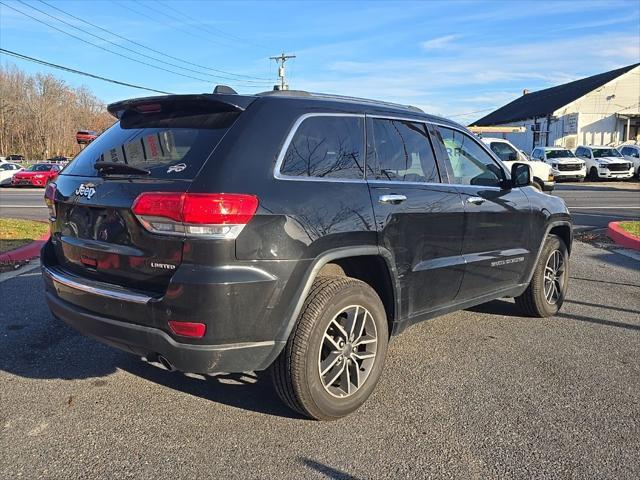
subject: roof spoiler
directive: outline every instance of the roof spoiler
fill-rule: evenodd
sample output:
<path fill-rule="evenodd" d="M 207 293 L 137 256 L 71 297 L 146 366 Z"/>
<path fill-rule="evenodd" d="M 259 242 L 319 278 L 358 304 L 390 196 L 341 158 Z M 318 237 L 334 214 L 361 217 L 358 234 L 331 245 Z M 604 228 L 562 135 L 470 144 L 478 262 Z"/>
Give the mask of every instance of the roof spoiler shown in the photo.
<path fill-rule="evenodd" d="M 187 95 L 175 95 L 144 97 L 121 101 L 109 104 L 107 108 L 110 114 L 119 119 L 120 119 L 125 111 L 132 110 L 142 113 L 158 113 L 166 109 L 173 110 L 177 107 L 196 108 L 200 111 L 223 112 L 242 112 L 256 99 L 249 97 L 230 94 L 189 94 Z"/>

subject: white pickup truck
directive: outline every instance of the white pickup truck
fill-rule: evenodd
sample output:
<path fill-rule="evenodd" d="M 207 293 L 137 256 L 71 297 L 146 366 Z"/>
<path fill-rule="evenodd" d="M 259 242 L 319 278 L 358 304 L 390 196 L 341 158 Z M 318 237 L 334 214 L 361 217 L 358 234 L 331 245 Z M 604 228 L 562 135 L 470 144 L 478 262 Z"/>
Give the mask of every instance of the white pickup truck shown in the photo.
<path fill-rule="evenodd" d="M 481 139 L 502 162 L 509 168 L 516 162 L 526 163 L 530 166 L 531 170 L 532 185 L 542 191 L 552 191 L 555 186 L 554 176 L 551 167 L 547 164 L 543 162 L 530 160 L 526 155 L 507 140 L 499 138 L 485 137 Z"/>

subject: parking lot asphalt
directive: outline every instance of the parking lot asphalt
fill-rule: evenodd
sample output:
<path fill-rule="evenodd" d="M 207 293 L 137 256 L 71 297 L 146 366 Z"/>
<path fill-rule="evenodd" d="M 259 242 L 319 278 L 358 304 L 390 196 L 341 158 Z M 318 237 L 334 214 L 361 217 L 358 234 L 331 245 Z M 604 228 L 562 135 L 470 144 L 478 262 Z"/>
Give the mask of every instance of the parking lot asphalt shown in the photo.
<path fill-rule="evenodd" d="M 567 303 L 556 317 L 544 320 L 519 317 L 511 300 L 501 300 L 416 325 L 392 342 L 382 381 L 368 402 L 350 418 L 323 424 L 299 418 L 278 403 L 266 373 L 198 378 L 167 372 L 82 336 L 51 317 L 44 304 L 40 273 L 36 269 L 0 283 L 0 478 L 286 478 L 586 478 L 637 479 L 640 469 L 640 261 L 577 241 L 571 260 L 571 281 Z"/>
<path fill-rule="evenodd" d="M 557 183 L 553 194 L 562 197 L 566 202 L 574 218 L 574 223 L 581 227 L 605 227 L 611 221 L 626 219 L 640 219 L 640 181 L 629 182 Z M 43 199 L 44 190 L 37 188 L 0 188 L 0 213 L 1 217 L 21 218 L 46 221 L 48 217 L 46 208 Z"/>

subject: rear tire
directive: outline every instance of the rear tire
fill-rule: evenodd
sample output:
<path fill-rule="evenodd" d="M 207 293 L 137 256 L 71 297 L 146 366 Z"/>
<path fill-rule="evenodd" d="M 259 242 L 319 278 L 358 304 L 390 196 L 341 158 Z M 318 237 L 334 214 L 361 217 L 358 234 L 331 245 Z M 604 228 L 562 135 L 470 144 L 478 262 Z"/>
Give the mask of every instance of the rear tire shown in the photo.
<path fill-rule="evenodd" d="M 527 316 L 543 318 L 555 315 L 560 309 L 564 301 L 568 285 L 569 271 L 569 259 L 567 247 L 562 239 L 556 235 L 550 234 L 546 239 L 529 285 L 523 294 L 515 298 L 516 306 Z"/>
<path fill-rule="evenodd" d="M 365 283 L 349 277 L 318 277 L 313 284 L 294 328 L 285 347 L 271 368 L 274 387 L 282 401 L 294 410 L 308 417 L 319 420 L 334 420 L 346 416 L 361 406 L 373 391 L 382 372 L 389 338 L 387 322 L 384 306 L 375 291 Z"/>

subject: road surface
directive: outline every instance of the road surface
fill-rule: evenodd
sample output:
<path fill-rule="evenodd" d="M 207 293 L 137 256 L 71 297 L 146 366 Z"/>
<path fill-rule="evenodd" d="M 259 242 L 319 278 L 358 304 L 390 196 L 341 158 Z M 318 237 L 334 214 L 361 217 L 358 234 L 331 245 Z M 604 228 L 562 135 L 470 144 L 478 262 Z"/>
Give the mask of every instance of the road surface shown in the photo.
<path fill-rule="evenodd" d="M 0 479 L 212 478 L 283 479 L 559 478 L 638 479 L 640 464 L 640 262 L 607 250 L 576 242 L 572 256 L 568 299 L 559 315 L 549 319 L 524 318 L 518 314 L 512 301 L 503 300 L 437 318 L 410 328 L 392 342 L 381 382 L 367 403 L 350 417 L 334 422 L 323 423 L 303 420 L 282 406 L 271 389 L 268 373 L 203 377 L 171 373 L 141 362 L 138 358 L 81 336 L 51 316 L 43 301 L 42 280 L 38 269 L 0 283 L 3 307 L 0 316 Z"/>

